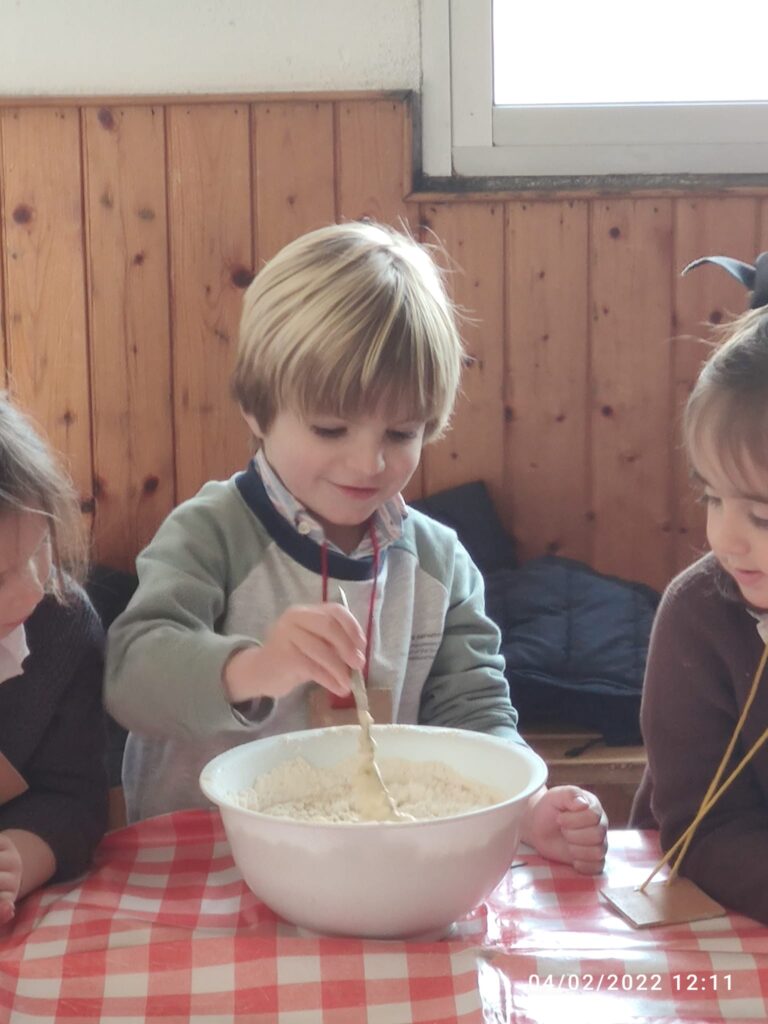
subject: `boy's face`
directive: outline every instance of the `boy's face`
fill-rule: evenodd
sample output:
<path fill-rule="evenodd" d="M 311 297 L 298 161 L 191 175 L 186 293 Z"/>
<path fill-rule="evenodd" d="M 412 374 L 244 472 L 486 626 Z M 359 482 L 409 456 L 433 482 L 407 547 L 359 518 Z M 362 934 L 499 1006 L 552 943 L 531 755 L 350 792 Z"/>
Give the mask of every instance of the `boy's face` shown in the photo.
<path fill-rule="evenodd" d="M 425 422 L 406 418 L 408 412 L 380 409 L 354 419 L 342 419 L 336 416 L 316 415 L 305 418 L 287 409 L 279 412 L 268 432 L 263 433 L 252 415 L 244 415 L 256 437 L 260 438 L 266 458 L 285 486 L 321 523 L 329 540 L 345 551 L 352 551 L 364 534 L 369 519 L 378 508 L 402 490 L 416 469 L 423 444 Z"/>
<path fill-rule="evenodd" d="M 711 549 L 723 567 L 734 579 L 745 601 L 753 607 L 762 610 L 768 610 L 768 496 L 757 472 L 750 472 L 747 463 L 747 479 L 737 484 L 731 480 L 714 455 L 700 458 L 696 467 L 696 475 L 703 489 L 703 497 L 707 511 L 707 538 Z"/>

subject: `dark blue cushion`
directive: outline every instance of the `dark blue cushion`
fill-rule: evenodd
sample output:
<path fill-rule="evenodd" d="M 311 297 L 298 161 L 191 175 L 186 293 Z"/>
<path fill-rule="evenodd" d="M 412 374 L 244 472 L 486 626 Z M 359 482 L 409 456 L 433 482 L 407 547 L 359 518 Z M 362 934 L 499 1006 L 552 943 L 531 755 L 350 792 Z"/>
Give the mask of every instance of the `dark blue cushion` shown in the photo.
<path fill-rule="evenodd" d="M 116 617 L 125 609 L 138 584 L 138 578 L 133 574 L 100 565 L 94 565 L 85 584 L 85 588 L 102 622 L 104 629 L 107 630 Z M 125 729 L 107 714 L 107 767 L 111 786 L 120 785 L 123 751 L 127 734 Z"/>
<path fill-rule="evenodd" d="M 499 625 L 512 703 L 518 710 L 522 728 L 555 720 L 567 721 L 602 733 L 609 744 L 640 743 L 639 709 L 650 630 L 660 595 L 648 586 L 599 573 L 581 562 L 553 555 L 529 561 L 514 571 L 502 570 L 486 575 L 486 606 L 488 614 Z"/>
<path fill-rule="evenodd" d="M 512 569 L 518 564 L 513 539 L 506 531 L 500 521 L 485 483 L 481 481 L 475 481 L 447 489 L 412 503 L 414 507 L 455 530 L 461 542 L 483 574 L 502 568 Z"/>

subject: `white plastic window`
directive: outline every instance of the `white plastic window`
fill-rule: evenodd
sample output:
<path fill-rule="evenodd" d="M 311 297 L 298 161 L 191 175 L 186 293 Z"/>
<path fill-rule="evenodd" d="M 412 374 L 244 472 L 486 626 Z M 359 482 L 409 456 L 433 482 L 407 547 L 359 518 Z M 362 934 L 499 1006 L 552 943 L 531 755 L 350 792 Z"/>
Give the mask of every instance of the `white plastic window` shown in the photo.
<path fill-rule="evenodd" d="M 642 5 L 605 0 L 553 0 L 532 5 L 528 0 L 422 0 L 424 167 L 426 175 L 519 176 L 758 174 L 768 173 L 768 77 L 763 56 L 768 18 L 767 0 L 742 0 L 727 10 L 695 0 L 645 0 Z"/>

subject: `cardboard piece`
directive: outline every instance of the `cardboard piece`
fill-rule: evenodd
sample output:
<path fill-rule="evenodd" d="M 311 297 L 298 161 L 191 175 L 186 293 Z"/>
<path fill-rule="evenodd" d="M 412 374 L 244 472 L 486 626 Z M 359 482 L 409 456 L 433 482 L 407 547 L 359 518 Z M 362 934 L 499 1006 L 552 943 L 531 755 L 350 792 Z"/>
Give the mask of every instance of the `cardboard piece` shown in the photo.
<path fill-rule="evenodd" d="M 689 879 L 677 877 L 670 882 L 663 881 L 650 883 L 642 892 L 635 886 L 608 888 L 601 890 L 603 896 L 625 920 L 637 928 L 677 924 L 717 917 L 726 915 L 726 910 Z"/>

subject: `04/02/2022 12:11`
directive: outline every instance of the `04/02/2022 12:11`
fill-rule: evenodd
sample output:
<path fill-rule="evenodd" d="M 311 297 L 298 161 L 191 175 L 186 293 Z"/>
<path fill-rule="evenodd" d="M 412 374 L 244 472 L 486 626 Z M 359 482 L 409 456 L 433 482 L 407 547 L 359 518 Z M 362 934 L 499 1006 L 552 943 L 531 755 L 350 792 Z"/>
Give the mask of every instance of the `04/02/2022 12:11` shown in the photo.
<path fill-rule="evenodd" d="M 662 992 L 665 988 L 665 975 L 658 973 L 598 973 L 597 974 L 583 973 L 573 973 L 540 975 L 536 974 L 529 976 L 528 984 L 535 988 L 590 992 L 606 991 L 641 992 Z M 723 973 L 674 973 L 668 976 L 672 992 L 704 993 L 731 992 L 733 979 L 731 974 Z"/>

